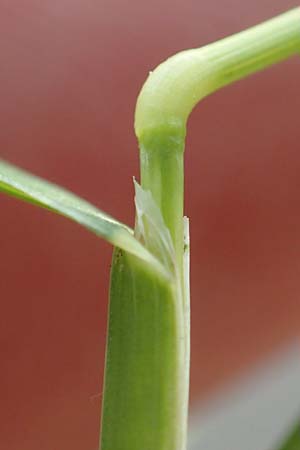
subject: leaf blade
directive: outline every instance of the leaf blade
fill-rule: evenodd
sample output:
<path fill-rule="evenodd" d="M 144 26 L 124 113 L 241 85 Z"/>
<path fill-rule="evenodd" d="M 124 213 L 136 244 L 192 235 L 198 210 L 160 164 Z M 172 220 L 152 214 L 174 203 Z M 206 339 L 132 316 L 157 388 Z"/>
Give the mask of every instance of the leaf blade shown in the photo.
<path fill-rule="evenodd" d="M 0 192 L 49 210 L 72 220 L 86 228 L 115 246 L 127 251 L 155 266 L 161 271 L 160 264 L 152 254 L 134 237 L 133 232 L 129 227 L 113 218 L 88 202 L 65 189 L 16 167 L 0 159 Z"/>

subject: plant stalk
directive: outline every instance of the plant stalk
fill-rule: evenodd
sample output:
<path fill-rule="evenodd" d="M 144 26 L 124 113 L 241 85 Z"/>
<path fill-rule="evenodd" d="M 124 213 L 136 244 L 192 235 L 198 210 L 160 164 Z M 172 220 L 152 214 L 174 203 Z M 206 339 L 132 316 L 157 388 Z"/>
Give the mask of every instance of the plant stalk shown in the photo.
<path fill-rule="evenodd" d="M 300 51 L 300 7 L 262 24 L 202 48 L 182 52 L 170 58 L 150 74 L 138 97 L 135 119 L 135 127 L 140 149 L 142 190 L 150 192 L 158 207 L 165 225 L 169 231 L 174 249 L 173 270 L 165 269 L 171 275 L 159 277 L 147 264 L 123 251 L 115 250 L 111 275 L 109 330 L 108 334 L 102 424 L 101 450 L 186 450 L 187 407 L 189 360 L 189 270 L 187 237 L 188 233 L 187 221 L 183 222 L 183 158 L 187 119 L 194 106 L 205 96 L 226 85 L 287 58 Z M 134 232 L 143 244 L 147 242 L 140 230 L 140 221 Z M 145 215 L 143 224 L 146 231 L 152 226 L 150 218 Z M 154 255 L 160 262 L 165 260 L 164 255 L 155 250 Z"/>
<path fill-rule="evenodd" d="M 183 185 L 183 153 L 185 145 L 186 125 L 188 117 L 194 107 L 201 99 L 220 88 L 283 60 L 300 52 L 300 9 L 299 7 L 254 27 L 198 49 L 193 49 L 181 52 L 168 59 L 150 73 L 138 97 L 135 116 L 135 129 L 140 148 L 141 184 L 145 190 L 150 190 L 161 210 L 166 223 L 170 230 L 173 238 L 179 265 L 182 245 Z"/>

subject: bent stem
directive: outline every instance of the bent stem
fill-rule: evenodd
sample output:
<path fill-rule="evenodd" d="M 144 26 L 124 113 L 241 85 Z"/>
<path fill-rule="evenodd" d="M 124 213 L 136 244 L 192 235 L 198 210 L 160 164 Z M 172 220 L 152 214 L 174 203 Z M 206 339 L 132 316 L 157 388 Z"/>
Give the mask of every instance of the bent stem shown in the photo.
<path fill-rule="evenodd" d="M 171 231 L 179 261 L 182 246 L 183 178 L 183 153 L 185 144 L 186 124 L 189 115 L 194 107 L 201 99 L 222 87 L 253 73 L 283 60 L 300 51 L 300 8 L 296 8 L 271 20 L 249 29 L 198 49 L 192 49 L 178 53 L 161 64 L 150 74 L 141 91 L 137 101 L 135 120 L 135 130 L 139 141 L 141 158 L 141 182 L 144 189 L 151 191 L 155 200 L 160 207 L 167 225 Z"/>
<path fill-rule="evenodd" d="M 135 119 L 135 130 L 139 141 L 141 161 L 141 189 L 147 202 L 153 202 L 162 217 L 152 205 L 149 210 L 139 211 L 135 234 L 155 256 L 165 267 L 170 276 L 159 280 L 150 268 L 125 252 L 114 254 L 111 278 L 109 331 L 108 337 L 102 424 L 102 450 L 186 450 L 186 436 L 189 357 L 189 309 L 187 248 L 184 244 L 183 219 L 183 156 L 187 119 L 194 106 L 205 96 L 226 85 L 273 64 L 283 60 L 300 51 L 300 9 L 298 8 L 260 25 L 199 49 L 188 50 L 171 57 L 150 74 L 138 98 Z M 168 240 L 165 228 L 170 235 L 172 246 L 164 245 Z M 150 236 L 156 236 L 157 245 L 152 246 Z"/>

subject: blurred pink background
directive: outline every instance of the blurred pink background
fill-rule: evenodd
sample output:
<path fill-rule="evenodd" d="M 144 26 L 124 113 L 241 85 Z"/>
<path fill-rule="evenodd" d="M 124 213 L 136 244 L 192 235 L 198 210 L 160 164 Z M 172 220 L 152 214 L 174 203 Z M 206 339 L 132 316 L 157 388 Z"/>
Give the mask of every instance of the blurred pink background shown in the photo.
<path fill-rule="evenodd" d="M 133 115 L 137 94 L 149 71 L 171 54 L 186 48 L 197 47 L 257 23 L 294 6 L 290 0 L 217 1 L 190 1 L 54 0 L 2 0 L 0 6 L 0 99 L 0 157 L 64 186 L 88 199 L 110 214 L 131 225 L 134 218 L 132 175 L 138 176 L 138 151 L 133 129 Z M 189 123 L 186 157 L 186 212 L 191 218 L 192 256 L 192 352 L 191 395 L 193 405 L 235 378 L 300 331 L 300 162 L 299 91 L 300 57 L 288 61 L 227 88 L 204 100 L 195 110 Z M 1 367 L 0 378 L 0 447 L 7 450 L 98 450 L 98 441 L 106 325 L 110 246 L 67 220 L 1 195 L 0 200 L 1 299 L 0 336 Z"/>

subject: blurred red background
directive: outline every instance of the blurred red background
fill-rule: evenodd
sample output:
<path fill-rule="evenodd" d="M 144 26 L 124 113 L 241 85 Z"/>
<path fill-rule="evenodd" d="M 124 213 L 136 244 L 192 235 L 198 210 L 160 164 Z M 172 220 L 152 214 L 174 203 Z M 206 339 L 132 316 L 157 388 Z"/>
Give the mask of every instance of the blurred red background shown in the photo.
<path fill-rule="evenodd" d="M 165 58 L 182 49 L 200 46 L 271 17 L 295 5 L 290 0 L 217 1 L 184 1 L 60 0 L 2 0 L 0 6 L 0 51 L 1 61 L 0 84 L 0 157 L 70 189 L 93 202 L 105 211 L 132 225 L 134 217 L 132 175 L 138 176 L 138 151 L 133 129 L 133 118 L 136 96 L 149 71 Z M 194 404 L 237 376 L 300 331 L 300 194 L 299 59 L 295 58 L 225 89 L 204 100 L 195 110 L 189 123 L 186 158 L 186 212 L 191 218 L 192 255 L 192 360 L 191 391 Z M 67 220 L 1 195 L 0 276 L 1 307 L 0 326 L 1 371 L 0 376 L 0 447 L 7 450 L 97 450 L 98 443 L 111 247 Z"/>

